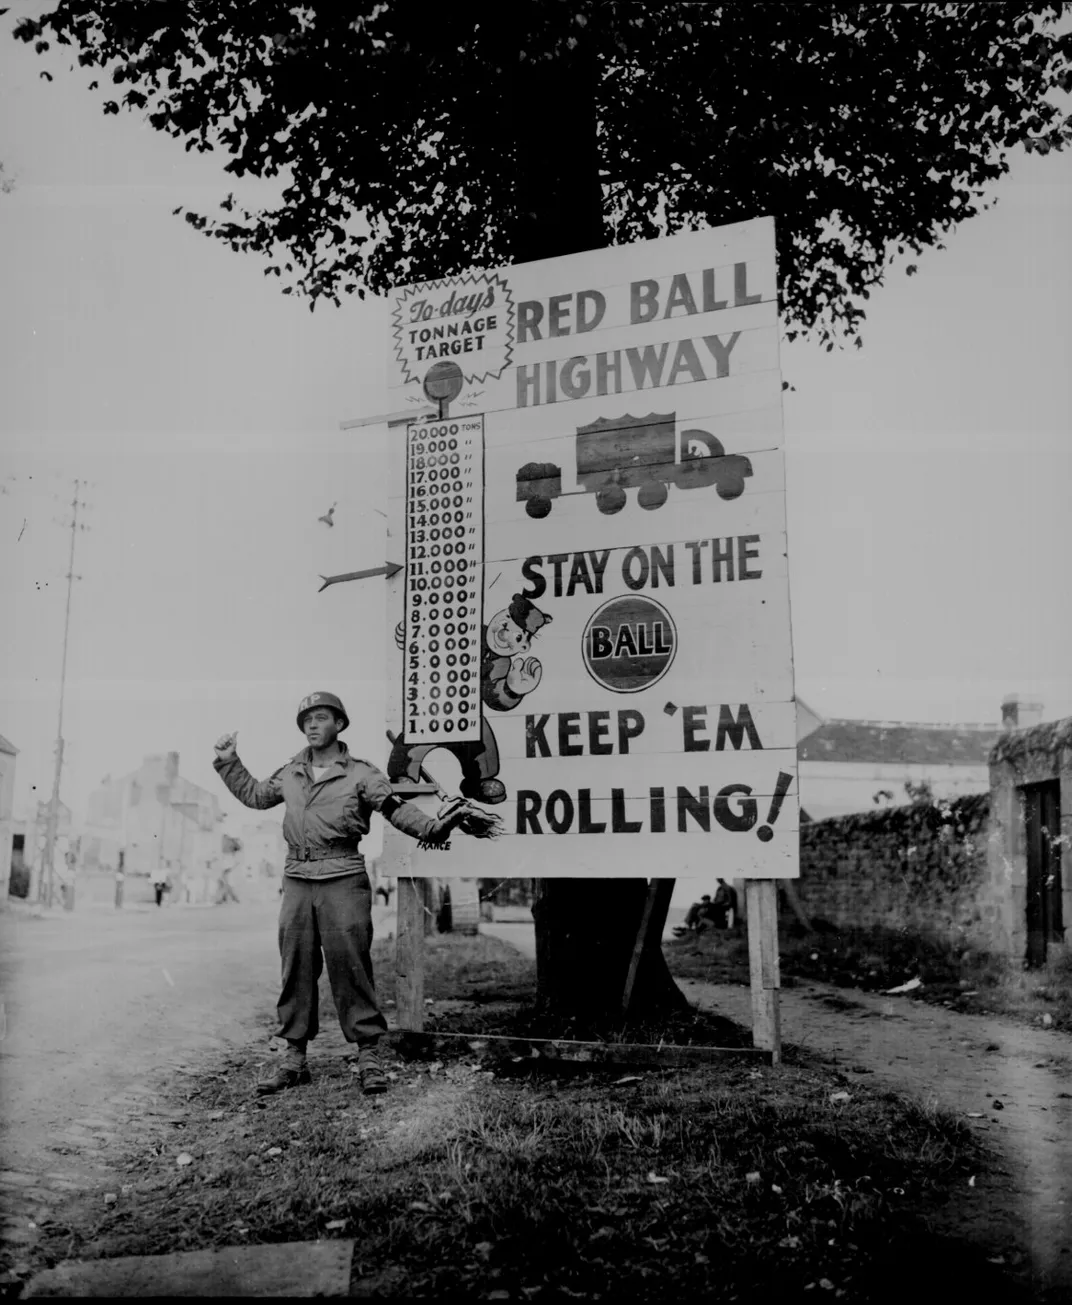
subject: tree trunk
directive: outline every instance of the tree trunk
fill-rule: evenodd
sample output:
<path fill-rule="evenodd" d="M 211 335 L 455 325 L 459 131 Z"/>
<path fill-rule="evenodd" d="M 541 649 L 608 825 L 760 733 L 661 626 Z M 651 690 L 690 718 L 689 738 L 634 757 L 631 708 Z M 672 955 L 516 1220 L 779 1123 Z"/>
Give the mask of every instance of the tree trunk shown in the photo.
<path fill-rule="evenodd" d="M 554 1015 L 572 1015 L 584 1020 L 621 1015 L 625 981 L 648 891 L 648 881 L 641 879 L 539 879 L 533 911 L 536 930 L 538 1003 Z M 687 1002 L 670 974 L 657 937 L 643 954 L 634 986 L 631 1007 L 632 1017 L 687 1008 Z"/>
<path fill-rule="evenodd" d="M 600 65 L 594 45 L 595 9 L 586 27 L 574 22 L 575 6 L 563 3 L 553 7 L 516 0 L 502 21 L 512 24 L 520 53 L 511 128 L 514 144 L 515 210 L 511 257 L 514 262 L 536 261 L 604 247 L 610 242 L 604 218 L 598 137 L 598 86 Z M 536 927 L 538 1002 L 549 1013 L 588 1018 L 620 1015 L 628 966 L 636 940 L 649 885 L 643 879 L 538 879 L 533 913 Z M 645 950 L 637 975 L 631 1007 L 634 1016 L 688 1007 L 668 970 L 659 943 Z M 553 58 L 533 59 L 529 51 L 554 48 L 549 41 L 529 40 L 533 23 L 551 20 L 559 25 L 559 47 Z"/>
<path fill-rule="evenodd" d="M 549 58 L 550 42 L 526 39 L 533 23 L 556 13 L 540 4 L 520 5 L 517 39 L 520 53 L 510 125 L 514 151 L 514 208 L 511 244 L 512 262 L 525 262 L 552 258 L 605 246 L 608 242 L 603 213 L 596 98 L 600 64 L 583 28 L 568 25 L 570 5 L 562 5 L 557 17 L 561 28 L 559 51 Z M 567 43 L 571 39 L 578 43 L 571 49 Z"/>

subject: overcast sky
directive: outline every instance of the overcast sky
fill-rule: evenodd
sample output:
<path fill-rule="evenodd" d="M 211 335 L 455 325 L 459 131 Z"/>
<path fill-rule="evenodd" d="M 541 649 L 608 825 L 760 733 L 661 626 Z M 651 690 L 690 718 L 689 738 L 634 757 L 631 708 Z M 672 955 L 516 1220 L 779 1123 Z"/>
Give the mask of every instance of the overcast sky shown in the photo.
<path fill-rule="evenodd" d="M 18 747 L 17 806 L 51 792 L 69 537 L 58 523 L 75 477 L 88 479 L 87 533 L 78 535 L 64 732 L 68 743 L 63 795 L 81 820 L 87 795 L 104 775 L 129 772 L 146 754 L 179 751 L 184 776 L 218 793 L 237 824 L 245 819 L 211 772 L 212 744 L 222 730 L 238 728 L 241 755 L 257 775 L 267 775 L 302 744 L 293 720 L 297 699 L 315 687 L 339 691 L 351 712 L 351 750 L 384 764 L 382 582 L 340 585 L 318 594 L 318 576 L 383 562 L 382 443 L 338 423 L 386 411 L 387 316 L 377 300 L 316 310 L 283 296 L 260 262 L 206 239 L 170 213 L 179 203 L 209 209 L 233 187 L 218 158 L 188 153 L 129 114 L 105 118 L 84 74 L 9 39 L 19 7 L 0 21 L 0 158 L 16 189 L 0 198 L 0 350 L 5 370 L 0 528 L 4 623 L 0 732 Z M 785 401 L 790 559 L 797 693 L 823 716 L 933 721 L 996 721 L 1006 692 L 1040 698 L 1049 716 L 1072 715 L 1068 570 L 1072 557 L 1069 288 L 1072 283 L 1072 156 L 1017 157 L 992 209 L 919 258 L 916 277 L 898 270 L 871 302 L 863 350 L 826 354 L 808 343 L 784 347 Z M 337 500 L 334 530 L 316 519 Z"/>

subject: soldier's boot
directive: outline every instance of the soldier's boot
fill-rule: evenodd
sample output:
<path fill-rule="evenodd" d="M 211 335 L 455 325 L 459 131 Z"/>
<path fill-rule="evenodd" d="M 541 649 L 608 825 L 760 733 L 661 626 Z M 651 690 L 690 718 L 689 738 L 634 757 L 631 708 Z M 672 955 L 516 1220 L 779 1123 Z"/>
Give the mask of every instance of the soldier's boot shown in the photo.
<path fill-rule="evenodd" d="M 271 1095 L 295 1087 L 311 1084 L 311 1075 L 304 1057 L 298 1057 L 289 1052 L 284 1061 L 269 1078 L 259 1081 L 256 1086 L 257 1095 Z"/>
<path fill-rule="evenodd" d="M 377 1044 L 370 1044 L 359 1048 L 357 1063 L 362 1092 L 366 1095 L 380 1095 L 388 1090 L 389 1084 Z"/>

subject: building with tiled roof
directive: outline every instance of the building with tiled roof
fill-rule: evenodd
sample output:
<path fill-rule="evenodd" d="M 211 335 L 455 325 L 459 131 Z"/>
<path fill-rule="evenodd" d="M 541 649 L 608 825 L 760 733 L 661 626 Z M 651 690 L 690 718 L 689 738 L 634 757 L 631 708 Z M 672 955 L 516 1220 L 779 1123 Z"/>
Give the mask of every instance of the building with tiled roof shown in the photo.
<path fill-rule="evenodd" d="M 999 724 L 941 724 L 868 720 L 823 719 L 805 704 L 799 702 L 798 758 L 801 806 L 811 820 L 872 810 L 879 806 L 909 801 L 905 783 L 929 783 L 936 798 L 947 798 L 989 791 L 989 752 L 1007 728 L 1034 724 L 1041 719 L 1042 707 L 1010 696 L 1002 705 L 1003 721 Z"/>

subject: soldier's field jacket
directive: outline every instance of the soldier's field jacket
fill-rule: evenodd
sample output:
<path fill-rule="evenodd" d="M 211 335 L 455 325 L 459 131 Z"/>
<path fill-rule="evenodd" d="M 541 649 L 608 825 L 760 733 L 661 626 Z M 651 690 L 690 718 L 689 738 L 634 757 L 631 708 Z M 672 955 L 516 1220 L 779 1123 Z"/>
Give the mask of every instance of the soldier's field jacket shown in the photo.
<path fill-rule="evenodd" d="M 366 865 L 357 845 L 369 830 L 371 812 L 378 811 L 398 829 L 418 839 L 426 837 L 435 821 L 415 806 L 398 799 L 385 775 L 369 762 L 352 757 L 341 741 L 342 756 L 317 780 L 311 773 L 311 748 L 304 749 L 265 781 L 255 780 L 237 757 L 225 762 L 216 757 L 213 765 L 232 794 L 247 807 L 263 809 L 286 803 L 283 832 L 288 848 L 285 875 L 316 880 L 363 873 Z"/>

